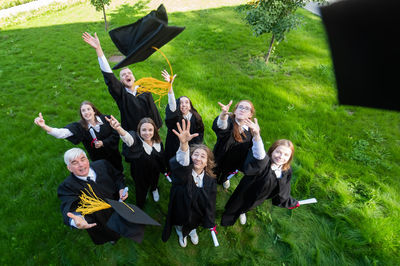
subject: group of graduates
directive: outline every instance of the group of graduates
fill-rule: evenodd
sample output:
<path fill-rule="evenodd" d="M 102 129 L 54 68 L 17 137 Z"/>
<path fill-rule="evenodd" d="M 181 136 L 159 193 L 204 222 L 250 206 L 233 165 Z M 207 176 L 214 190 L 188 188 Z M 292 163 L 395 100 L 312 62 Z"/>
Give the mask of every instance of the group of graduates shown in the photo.
<path fill-rule="evenodd" d="M 91 159 L 91 164 L 82 148 L 73 148 L 64 153 L 64 160 L 71 173 L 57 189 L 65 224 L 69 226 L 87 230 L 95 245 L 117 240 L 121 236 L 127 237 L 139 242 L 143 239 L 144 225 L 139 222 L 130 222 L 125 219 L 112 208 L 102 210 L 85 215 L 77 211 L 82 193 L 90 190 L 100 199 L 125 201 L 128 196 L 124 178 L 122 160 L 119 150 L 119 138 L 123 141 L 122 154 L 130 165 L 130 172 L 135 184 L 136 204 L 139 208 L 144 208 L 147 196 L 151 192 L 154 201 L 159 201 L 160 197 L 158 187 L 159 175 L 166 173 L 172 182 L 170 189 L 168 211 L 161 239 L 166 242 L 175 228 L 181 246 L 186 247 L 188 235 L 195 246 L 199 240 L 196 229 L 200 226 L 215 232 L 215 216 L 217 184 L 222 185 L 226 190 L 230 187 L 229 178 L 239 171 L 245 174 L 227 202 L 220 222 L 221 226 L 232 226 L 238 218 L 241 224 L 246 224 L 246 213 L 270 198 L 275 206 L 292 209 L 301 204 L 290 196 L 290 183 L 292 171 L 290 166 L 294 151 L 291 141 L 283 139 L 275 141 L 266 153 L 260 134 L 260 129 L 255 114 L 255 109 L 251 101 L 245 100 L 239 101 L 230 113 L 232 101 L 225 105 L 220 102 L 221 112 L 215 119 L 212 126 L 217 138 L 213 151 L 203 144 L 204 128 L 203 120 L 188 97 L 184 96 L 175 99 L 172 85 L 176 75 L 172 76 L 166 71 L 162 71 L 163 79 L 171 84 L 165 116 L 165 123 L 168 129 L 164 147 L 158 132 L 163 123 L 150 92 L 138 93 L 135 78 L 130 69 L 125 68 L 120 71 L 120 80 L 116 78 L 111 69 L 104 54 L 97 36 L 84 33 L 82 39 L 96 51 L 101 71 L 109 92 L 117 104 L 120 111 L 121 123 L 111 115 L 104 115 L 91 102 L 85 101 L 80 104 L 80 121 L 69 124 L 62 128 L 56 128 L 47 126 L 41 112 L 34 122 L 52 136 L 68 140 L 74 144 L 82 143 Z"/>

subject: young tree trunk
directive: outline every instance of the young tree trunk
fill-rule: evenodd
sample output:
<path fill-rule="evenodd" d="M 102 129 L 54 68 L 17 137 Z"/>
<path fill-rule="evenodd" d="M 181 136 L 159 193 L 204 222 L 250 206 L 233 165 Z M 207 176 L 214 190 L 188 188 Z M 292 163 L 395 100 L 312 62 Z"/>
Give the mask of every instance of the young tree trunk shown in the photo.
<path fill-rule="evenodd" d="M 105 24 L 105 31 L 109 30 L 108 29 L 108 25 L 106 17 L 105 8 L 103 4 L 103 13 Z"/>
<path fill-rule="evenodd" d="M 267 65 L 271 54 L 274 43 L 275 36 L 273 34 L 272 36 L 269 47 L 267 54 L 265 56 L 265 62 Z"/>

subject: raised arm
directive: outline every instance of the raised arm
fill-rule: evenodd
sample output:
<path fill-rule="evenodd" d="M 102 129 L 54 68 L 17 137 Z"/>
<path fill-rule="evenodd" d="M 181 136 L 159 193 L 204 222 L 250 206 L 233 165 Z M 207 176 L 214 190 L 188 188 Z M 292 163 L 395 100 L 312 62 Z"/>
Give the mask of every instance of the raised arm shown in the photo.
<path fill-rule="evenodd" d="M 115 119 L 111 114 L 110 118 L 106 117 L 105 118 L 109 123 L 112 128 L 117 131 L 117 132 L 121 137 L 121 138 L 125 144 L 129 147 L 130 147 L 134 144 L 134 140 L 132 136 L 125 130 L 121 127 L 121 125 L 117 119 Z"/>
<path fill-rule="evenodd" d="M 176 111 L 176 102 L 172 85 L 174 80 L 176 76 L 176 73 L 175 75 L 171 77 L 169 73 L 164 69 L 161 73 L 163 77 L 166 82 L 171 83 L 171 87 L 168 93 L 168 107 L 172 113 Z"/>
<path fill-rule="evenodd" d="M 38 116 L 34 119 L 34 123 L 40 127 L 44 130 L 49 133 L 50 132 L 54 129 L 53 128 L 47 125 L 46 124 L 41 112 L 40 112 Z"/>
<path fill-rule="evenodd" d="M 189 141 L 198 136 L 199 135 L 198 133 L 190 134 L 190 121 L 185 122 L 187 121 L 184 119 L 182 119 L 182 128 L 179 123 L 177 123 L 177 127 L 178 131 L 177 131 L 174 129 L 172 130 L 177 137 L 179 138 L 180 144 L 180 150 L 184 152 L 187 152 L 189 148 Z"/>
<path fill-rule="evenodd" d="M 94 37 L 88 33 L 86 32 L 85 31 L 82 35 L 83 40 L 88 44 L 95 49 L 98 57 L 100 57 L 104 56 L 104 54 L 99 40 L 96 33 L 95 32 Z"/>

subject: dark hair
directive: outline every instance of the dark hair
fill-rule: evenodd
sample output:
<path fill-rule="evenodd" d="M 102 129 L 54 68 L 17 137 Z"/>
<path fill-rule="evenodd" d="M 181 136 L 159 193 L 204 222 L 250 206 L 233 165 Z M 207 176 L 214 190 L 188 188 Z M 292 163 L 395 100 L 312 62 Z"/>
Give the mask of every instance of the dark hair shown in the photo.
<path fill-rule="evenodd" d="M 196 122 L 197 128 L 199 132 L 203 132 L 204 130 L 204 124 L 202 120 L 202 118 L 195 108 L 194 108 L 192 103 L 189 97 L 185 96 L 182 96 L 177 99 L 177 110 L 179 115 L 182 115 L 182 113 L 180 109 L 180 102 L 181 98 L 187 98 L 189 101 L 191 110 L 190 110 L 193 115 L 195 116 L 196 120 Z"/>
<path fill-rule="evenodd" d="M 88 130 L 88 123 L 83 117 L 81 111 L 82 106 L 85 105 L 90 105 L 93 110 L 95 114 L 95 116 L 99 116 L 103 114 L 94 106 L 94 104 L 89 101 L 83 101 L 80 105 L 79 112 L 81 119 L 79 122 L 84 129 Z"/>
<path fill-rule="evenodd" d="M 244 133 L 242 131 L 242 135 L 240 132 L 240 128 L 239 126 L 235 121 L 235 115 L 234 113 L 238 107 L 241 102 L 246 102 L 250 104 L 251 108 L 250 112 L 252 117 L 255 115 L 255 110 L 254 106 L 252 102 L 248 100 L 240 100 L 235 106 L 233 112 L 231 116 L 233 121 L 233 133 L 234 139 L 238 142 L 243 142 Z"/>
<path fill-rule="evenodd" d="M 157 126 L 156 125 L 152 119 L 148 117 L 144 117 L 146 118 L 143 118 L 139 121 L 137 129 L 137 133 L 140 137 L 140 130 L 141 126 L 145 123 L 150 123 L 153 127 L 153 136 L 151 140 L 154 142 L 159 143 L 161 143 L 161 139 L 159 135 Z"/>
<path fill-rule="evenodd" d="M 274 150 L 279 146 L 284 146 L 290 148 L 290 149 L 292 152 L 290 157 L 287 163 L 286 163 L 282 166 L 282 170 L 286 171 L 287 170 L 289 169 L 293 158 L 294 152 L 294 147 L 293 143 L 289 140 L 285 139 L 280 139 L 276 141 L 270 146 L 270 147 L 267 153 L 270 158 Z"/>
<path fill-rule="evenodd" d="M 207 155 L 207 164 L 204 170 L 209 177 L 215 178 L 215 174 L 214 174 L 213 170 L 215 167 L 214 155 L 212 151 L 204 144 L 192 144 L 190 147 L 190 155 L 191 157 L 195 150 L 200 149 L 206 151 Z"/>

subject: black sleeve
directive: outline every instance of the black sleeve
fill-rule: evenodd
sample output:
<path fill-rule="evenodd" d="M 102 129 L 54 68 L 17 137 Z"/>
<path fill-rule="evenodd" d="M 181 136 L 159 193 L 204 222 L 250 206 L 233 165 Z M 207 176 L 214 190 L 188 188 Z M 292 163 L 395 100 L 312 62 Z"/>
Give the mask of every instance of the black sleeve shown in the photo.
<path fill-rule="evenodd" d="M 79 201 L 79 195 L 76 190 L 75 192 L 65 181 L 58 187 L 57 194 L 58 192 L 58 197 L 61 201 L 61 210 L 63 217 L 64 224 L 70 226 L 70 219 L 67 215 L 68 212 L 74 212 L 77 208 Z"/>
<path fill-rule="evenodd" d="M 170 110 L 169 105 L 170 104 L 167 104 L 165 112 L 165 123 L 168 129 L 175 129 L 176 127 L 176 123 L 178 122 L 179 118 L 178 109 L 177 109 L 173 112 Z"/>
<path fill-rule="evenodd" d="M 116 185 L 118 189 L 118 190 L 126 188 L 125 187 L 125 180 L 123 172 L 119 170 L 112 166 L 112 164 L 105 160 L 104 159 L 104 164 L 105 162 L 109 176 L 111 176 Z"/>
<path fill-rule="evenodd" d="M 267 154 L 264 159 L 260 160 L 256 159 L 253 154 L 252 149 L 249 149 L 246 159 L 243 165 L 243 173 L 246 175 L 258 175 L 267 167 L 269 160 L 269 158 Z"/>
<path fill-rule="evenodd" d="M 118 150 L 118 146 L 120 137 L 117 131 L 113 129 L 105 119 L 102 119 L 104 124 L 103 126 L 108 128 L 111 132 L 107 137 L 102 140 L 104 147 L 109 148 L 111 148 L 116 147 Z M 106 116 L 109 118 L 110 118 L 110 116 Z"/>
<path fill-rule="evenodd" d="M 124 89 L 124 85 L 115 77 L 114 73 L 110 73 L 104 72 L 102 70 L 102 72 L 106 86 L 108 87 L 108 90 L 111 95 L 114 99 L 114 100 L 118 102 L 121 99 L 122 95 L 122 90 Z"/>
<path fill-rule="evenodd" d="M 80 123 L 79 122 L 76 122 L 69 124 L 64 127 L 65 128 L 71 131 L 73 135 L 67 138 L 66 139 L 75 145 L 80 144 L 78 143 L 82 142 L 84 135 L 84 129 Z"/>
<path fill-rule="evenodd" d="M 207 206 L 205 218 L 204 223 L 204 227 L 207 228 L 211 228 L 215 226 L 215 221 L 216 205 L 217 185 L 216 181 L 214 180 L 212 180 L 211 185 L 209 192 L 208 199 L 208 206 Z"/>
<path fill-rule="evenodd" d="M 154 102 L 154 101 L 153 97 L 151 93 L 146 93 L 147 95 L 147 99 L 148 111 L 150 116 L 153 120 L 158 128 L 161 128 L 162 126 L 162 120 L 159 112 Z"/>
<path fill-rule="evenodd" d="M 272 203 L 277 206 L 284 208 L 294 207 L 297 203 L 297 202 L 298 201 L 291 197 L 290 192 L 291 194 L 291 187 L 290 182 L 292 174 L 292 170 L 290 168 L 283 178 L 277 182 L 279 182 L 279 194 L 272 199 Z"/>
<path fill-rule="evenodd" d="M 133 145 L 130 147 L 128 147 L 124 142 L 123 146 L 122 153 L 128 162 L 130 162 L 135 159 L 139 158 L 141 154 L 142 151 L 143 153 L 143 144 L 142 142 L 135 131 L 129 131 L 128 134 L 129 134 L 133 137 L 134 141 Z"/>
<path fill-rule="evenodd" d="M 221 129 L 217 126 L 217 122 L 219 117 L 218 115 L 214 120 L 213 122 L 212 129 L 215 133 L 218 139 L 228 138 L 232 135 L 231 134 L 233 128 L 232 119 L 229 117 L 228 116 L 227 127 L 226 129 Z"/>

